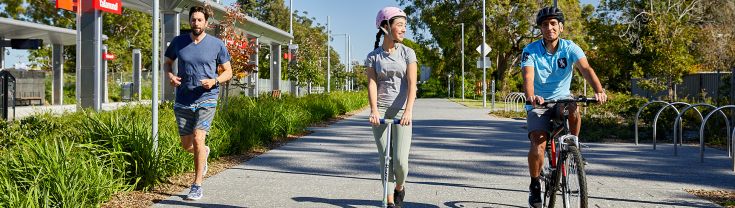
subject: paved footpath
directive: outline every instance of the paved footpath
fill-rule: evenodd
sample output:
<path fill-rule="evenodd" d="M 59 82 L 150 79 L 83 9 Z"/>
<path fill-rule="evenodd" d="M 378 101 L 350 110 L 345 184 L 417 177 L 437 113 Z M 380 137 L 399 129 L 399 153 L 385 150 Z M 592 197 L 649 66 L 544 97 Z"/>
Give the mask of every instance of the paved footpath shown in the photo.
<path fill-rule="evenodd" d="M 471 109 L 443 99 L 419 99 L 415 107 L 414 137 L 410 158 L 410 170 L 407 186 L 406 207 L 527 207 L 527 190 L 529 181 L 526 158 L 528 145 L 524 120 L 494 118 L 487 115 L 487 110 Z M 380 206 L 382 190 L 379 176 L 378 155 L 367 120 L 368 110 L 324 128 L 312 128 L 315 132 L 206 179 L 204 183 L 205 198 L 195 202 L 182 200 L 188 190 L 158 203 L 156 207 L 374 207 Z M 726 152 L 707 148 L 705 163 L 700 163 L 698 148 L 683 147 L 678 157 L 673 157 L 672 145 L 658 144 L 658 150 L 653 150 L 650 144 L 607 143 L 603 144 L 590 143 L 584 154 L 589 163 L 587 167 L 591 207 L 716 207 L 718 206 L 689 194 L 683 189 L 724 189 L 735 190 L 735 176 Z"/>

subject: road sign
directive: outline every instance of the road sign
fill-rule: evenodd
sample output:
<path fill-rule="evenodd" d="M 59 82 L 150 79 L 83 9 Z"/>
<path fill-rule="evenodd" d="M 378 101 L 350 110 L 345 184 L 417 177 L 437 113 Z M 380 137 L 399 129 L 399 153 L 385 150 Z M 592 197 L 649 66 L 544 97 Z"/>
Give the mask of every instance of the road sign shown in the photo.
<path fill-rule="evenodd" d="M 490 57 L 484 57 L 485 61 L 485 66 L 484 68 L 490 68 L 491 66 L 491 62 L 489 58 Z M 478 58 L 476 64 L 477 68 L 483 68 L 482 60 L 483 59 Z"/>
<path fill-rule="evenodd" d="M 122 13 L 122 0 L 93 0 L 93 8 L 110 13 L 118 14 L 118 15 Z"/>
<path fill-rule="evenodd" d="M 489 45 L 488 45 L 485 43 L 483 44 L 478 46 L 476 49 L 478 52 L 479 53 L 481 53 L 483 57 L 484 56 L 488 56 L 486 55 L 492 50 Z M 482 46 L 484 45 L 485 49 L 485 53 L 483 55 L 482 53 Z"/>
<path fill-rule="evenodd" d="M 109 53 L 104 53 L 103 55 L 103 59 L 106 60 L 113 60 L 117 57 L 113 54 Z"/>
<path fill-rule="evenodd" d="M 289 44 L 288 46 L 289 50 L 291 50 L 298 49 L 298 47 L 299 49 L 298 44 Z"/>

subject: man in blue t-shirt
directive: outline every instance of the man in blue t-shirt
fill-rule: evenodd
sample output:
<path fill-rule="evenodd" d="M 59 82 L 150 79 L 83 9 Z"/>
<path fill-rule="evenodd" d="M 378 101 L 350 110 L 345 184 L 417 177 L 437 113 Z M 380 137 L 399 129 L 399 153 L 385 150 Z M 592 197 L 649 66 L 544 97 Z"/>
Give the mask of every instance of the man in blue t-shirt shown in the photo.
<path fill-rule="evenodd" d="M 573 42 L 559 37 L 564 28 L 564 15 L 557 7 L 547 7 L 540 10 L 537 15 L 536 24 L 540 27 L 543 38 L 528 45 L 523 50 L 521 63 L 524 82 L 523 86 L 526 98 L 532 105 L 543 104 L 545 100 L 555 100 L 567 98 L 572 98 L 570 87 L 573 74 L 573 68 L 577 68 L 582 76 L 590 83 L 595 92 L 595 98 L 601 103 L 606 102 L 607 97 L 601 84 L 594 71 L 590 66 L 582 49 Z M 531 144 L 528 155 L 529 170 L 531 178 L 529 201 L 529 206 L 541 208 L 542 204 L 539 180 L 548 133 L 551 129 L 552 110 L 529 108 L 527 112 L 527 121 L 528 133 Z M 570 109 L 569 121 L 571 134 L 578 135 L 581 124 L 581 120 L 575 104 Z"/>
<path fill-rule="evenodd" d="M 166 58 L 164 66 L 171 85 L 176 87 L 176 97 L 174 107 L 182 147 L 187 151 L 194 154 L 195 177 L 186 199 L 197 200 L 202 198 L 203 192 L 201 185 L 208 168 L 207 160 L 210 150 L 205 144 L 205 138 L 210 128 L 215 113 L 220 83 L 230 80 L 232 76 L 232 71 L 230 63 L 231 58 L 223 41 L 204 32 L 208 25 L 209 12 L 203 7 L 197 5 L 190 8 L 189 17 L 191 29 L 191 33 L 177 36 L 170 43 L 165 53 Z M 172 70 L 174 60 L 178 61 L 178 73 L 174 74 Z M 219 66 L 225 70 L 219 76 L 217 72 Z"/>

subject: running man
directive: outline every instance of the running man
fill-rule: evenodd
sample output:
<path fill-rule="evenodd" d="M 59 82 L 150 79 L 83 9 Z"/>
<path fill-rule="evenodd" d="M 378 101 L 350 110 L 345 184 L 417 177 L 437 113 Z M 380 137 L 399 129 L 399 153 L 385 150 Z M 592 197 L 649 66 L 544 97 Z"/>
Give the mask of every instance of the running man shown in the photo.
<path fill-rule="evenodd" d="M 203 198 L 202 182 L 208 168 L 207 159 L 211 149 L 204 144 L 207 133 L 210 129 L 215 113 L 220 83 L 230 80 L 232 76 L 230 61 L 231 57 L 223 41 L 211 35 L 207 35 L 205 31 L 208 27 L 208 19 L 210 15 L 203 6 L 194 6 L 190 8 L 189 17 L 191 29 L 191 33 L 179 35 L 172 40 L 165 52 L 166 59 L 164 66 L 171 85 L 176 87 L 176 96 L 174 109 L 181 141 L 181 145 L 185 151 L 193 153 L 194 157 L 195 177 L 187 196 L 187 200 L 197 200 Z M 174 60 L 178 61 L 178 74 L 173 74 L 172 67 Z M 225 70 L 220 75 L 216 74 L 219 66 Z"/>

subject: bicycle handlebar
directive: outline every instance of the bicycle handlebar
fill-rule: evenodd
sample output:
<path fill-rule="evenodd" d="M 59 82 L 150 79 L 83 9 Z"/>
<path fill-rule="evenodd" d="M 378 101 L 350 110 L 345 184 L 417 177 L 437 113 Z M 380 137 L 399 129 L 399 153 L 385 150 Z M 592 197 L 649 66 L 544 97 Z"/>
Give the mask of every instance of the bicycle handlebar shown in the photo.
<path fill-rule="evenodd" d="M 584 104 L 592 103 L 596 103 L 599 101 L 595 98 L 579 97 L 577 98 L 568 99 L 552 100 L 543 101 L 545 102 L 542 104 L 538 104 L 537 102 L 536 108 L 548 108 L 550 104 L 571 103 L 586 103 Z M 526 105 L 528 106 L 532 105 L 531 101 L 526 101 Z"/>
<path fill-rule="evenodd" d="M 392 123 L 395 124 L 400 124 L 401 120 L 399 119 L 380 119 L 380 124 Z"/>
<path fill-rule="evenodd" d="M 596 103 L 599 101 L 595 98 L 579 97 L 580 98 L 567 99 L 553 100 L 545 101 L 544 103 L 554 104 L 559 103 L 575 103 L 579 102 L 588 103 Z"/>

